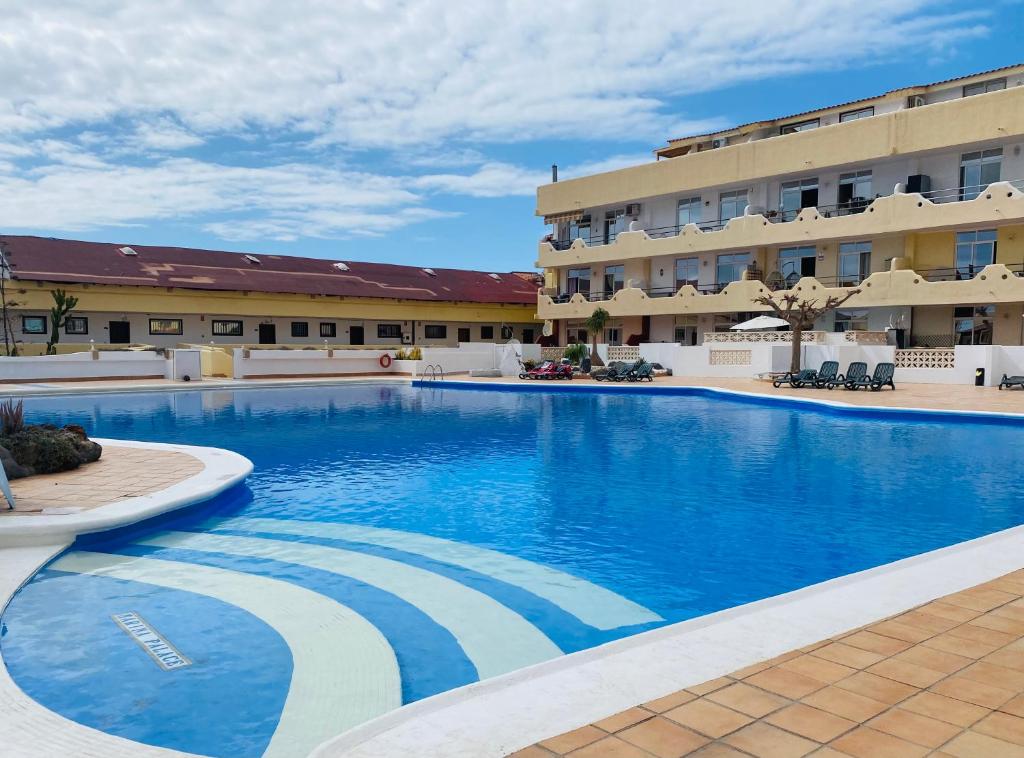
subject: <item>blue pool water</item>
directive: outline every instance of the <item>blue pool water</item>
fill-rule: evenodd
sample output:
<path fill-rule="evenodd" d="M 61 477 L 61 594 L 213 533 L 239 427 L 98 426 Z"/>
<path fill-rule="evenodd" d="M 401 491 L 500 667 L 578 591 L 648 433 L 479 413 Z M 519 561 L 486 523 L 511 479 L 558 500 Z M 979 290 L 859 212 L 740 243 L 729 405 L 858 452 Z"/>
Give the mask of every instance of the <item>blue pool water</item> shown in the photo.
<path fill-rule="evenodd" d="M 148 529 L 83 540 L 18 593 L 3 616 L 2 654 L 19 686 L 43 705 L 83 724 L 146 743 L 216 756 L 303 755 L 320 740 L 390 708 L 538 661 L 1018 525 L 1024 520 L 1017 460 L 1024 435 L 1020 422 L 897 414 L 851 414 L 701 395 L 465 390 L 368 385 L 356 386 L 36 398 L 25 403 L 30 420 L 80 423 L 97 436 L 228 447 L 252 459 L 256 470 L 245 485 Z M 192 663 L 166 672 L 110 617 L 133 611 Z M 322 719 L 302 696 L 317 676 L 323 687 L 315 702 L 337 701 Z"/>

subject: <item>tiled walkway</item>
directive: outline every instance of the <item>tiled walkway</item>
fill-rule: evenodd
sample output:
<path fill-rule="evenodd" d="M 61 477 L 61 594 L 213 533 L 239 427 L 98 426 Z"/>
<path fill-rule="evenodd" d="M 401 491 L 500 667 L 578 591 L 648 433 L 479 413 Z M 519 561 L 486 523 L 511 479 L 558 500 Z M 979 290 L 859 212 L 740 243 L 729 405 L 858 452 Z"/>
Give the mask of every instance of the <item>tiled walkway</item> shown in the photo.
<path fill-rule="evenodd" d="M 36 476 L 15 480 L 11 484 L 17 506 L 14 511 L 7 510 L 0 495 L 0 518 L 10 514 L 23 515 L 41 512 L 45 509 L 68 508 L 87 509 L 163 490 L 202 471 L 205 464 L 190 455 L 177 451 L 128 447 L 105 444 L 101 459 L 71 471 L 57 474 Z"/>
<path fill-rule="evenodd" d="M 757 756 L 761 758 L 918 758 L 922 756 L 954 756 L 958 758 L 1024 758 L 1024 573 L 1023 569 L 996 580 L 938 600 L 889 619 L 641 705 L 513 754 L 518 758 L 635 758 L 692 756 L 706 758 Z"/>

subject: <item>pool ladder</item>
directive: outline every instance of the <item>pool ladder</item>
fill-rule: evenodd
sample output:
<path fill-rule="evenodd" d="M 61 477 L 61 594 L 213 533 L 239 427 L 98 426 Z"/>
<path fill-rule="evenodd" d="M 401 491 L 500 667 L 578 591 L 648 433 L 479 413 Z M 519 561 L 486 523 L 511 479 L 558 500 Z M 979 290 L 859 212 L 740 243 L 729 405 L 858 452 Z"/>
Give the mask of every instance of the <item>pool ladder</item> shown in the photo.
<path fill-rule="evenodd" d="M 439 364 L 427 364 L 424 368 L 421 374 L 421 381 L 428 381 L 428 377 L 430 381 L 435 381 L 439 380 L 444 381 L 445 377 L 443 367 Z"/>

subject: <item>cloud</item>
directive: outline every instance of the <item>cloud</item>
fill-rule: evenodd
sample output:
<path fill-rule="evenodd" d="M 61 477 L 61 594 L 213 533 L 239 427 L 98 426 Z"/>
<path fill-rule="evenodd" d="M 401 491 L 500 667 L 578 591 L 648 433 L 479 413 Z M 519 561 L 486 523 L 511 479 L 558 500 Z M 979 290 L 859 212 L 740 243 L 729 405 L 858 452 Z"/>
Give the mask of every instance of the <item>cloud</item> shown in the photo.
<path fill-rule="evenodd" d="M 680 121 L 680 114 L 667 112 L 668 99 L 773 76 L 884 61 L 982 34 L 981 12 L 945 13 L 946 3 L 925 0 L 871 0 L 807 3 L 791 0 L 687 5 L 661 0 L 625 6 L 613 0 L 566 0 L 556 5 L 538 0 L 480 3 L 425 0 L 279 3 L 273 0 L 215 3 L 179 0 L 158 4 L 52 0 L 46 3 L 7 3 L 0 45 L 0 131 L 35 131 L 73 124 L 97 124 L 116 118 L 176 120 L 173 133 L 151 126 L 150 139 L 172 149 L 211 133 L 235 133 L 252 127 L 302 132 L 318 142 L 357 147 L 415 146 L 455 139 L 504 142 L 549 138 L 660 139 Z"/>

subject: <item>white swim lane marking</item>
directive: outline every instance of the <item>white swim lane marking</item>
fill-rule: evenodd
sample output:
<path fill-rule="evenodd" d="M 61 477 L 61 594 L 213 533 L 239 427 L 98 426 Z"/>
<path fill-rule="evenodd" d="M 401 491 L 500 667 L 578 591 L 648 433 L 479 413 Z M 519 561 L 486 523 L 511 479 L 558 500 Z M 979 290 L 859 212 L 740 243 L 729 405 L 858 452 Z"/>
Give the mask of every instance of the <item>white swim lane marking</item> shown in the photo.
<path fill-rule="evenodd" d="M 50 565 L 55 570 L 112 577 L 206 595 L 251 612 L 278 632 L 289 646 L 294 664 L 290 686 L 277 728 L 263 756 L 270 758 L 296 758 L 307 755 L 323 740 L 401 706 L 401 682 L 394 651 L 381 633 L 361 616 L 345 606 L 309 590 L 281 581 L 244 573 L 180 562 L 73 550 Z"/>
<path fill-rule="evenodd" d="M 420 555 L 442 562 L 463 567 L 521 588 L 551 602 L 590 626 L 604 630 L 665 620 L 654 612 L 610 590 L 562 571 L 494 550 L 411 532 L 339 523 L 261 518 L 234 517 L 225 519 L 214 519 L 203 526 L 210 528 L 222 528 L 338 539 L 377 545 Z"/>
<path fill-rule="evenodd" d="M 521 616 L 487 595 L 438 574 L 400 562 L 359 552 L 298 542 L 206 533 L 166 532 L 138 541 L 137 544 L 266 558 L 305 566 L 353 578 L 391 593 L 424 612 L 453 635 L 476 668 L 481 680 L 562 655 L 562 651 L 542 632 Z"/>

